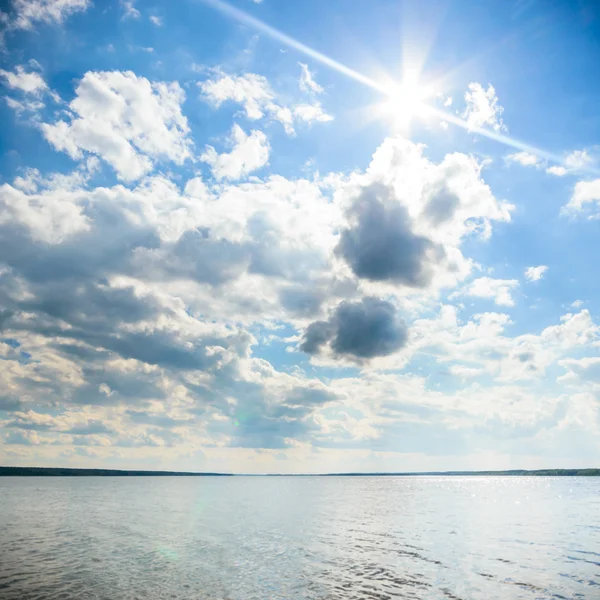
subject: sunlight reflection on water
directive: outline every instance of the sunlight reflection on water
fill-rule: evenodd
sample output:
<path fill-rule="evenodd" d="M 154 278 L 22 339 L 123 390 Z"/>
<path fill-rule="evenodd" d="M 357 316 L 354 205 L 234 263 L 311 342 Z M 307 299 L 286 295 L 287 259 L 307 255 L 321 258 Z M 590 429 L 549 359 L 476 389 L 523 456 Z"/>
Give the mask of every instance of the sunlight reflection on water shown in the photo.
<path fill-rule="evenodd" d="M 151 478 L 0 478 L 0 597 L 9 599 L 162 598 L 216 598 L 234 600 L 278 598 L 324 599 L 451 598 L 471 599 L 600 598 L 600 478 L 478 478 L 292 477 L 186 478 Z"/>

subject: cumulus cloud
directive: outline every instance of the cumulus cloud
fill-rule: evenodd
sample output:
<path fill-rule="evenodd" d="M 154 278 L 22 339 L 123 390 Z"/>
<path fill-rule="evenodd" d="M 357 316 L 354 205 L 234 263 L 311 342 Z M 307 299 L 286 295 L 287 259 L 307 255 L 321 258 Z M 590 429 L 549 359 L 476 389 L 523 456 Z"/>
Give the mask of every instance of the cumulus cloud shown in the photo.
<path fill-rule="evenodd" d="M 539 157 L 533 154 L 523 151 L 522 152 L 514 153 L 507 156 L 506 159 L 510 162 L 515 162 L 520 164 L 523 166 L 535 166 L 539 165 L 540 161 Z"/>
<path fill-rule="evenodd" d="M 214 77 L 198 84 L 204 98 L 218 108 L 225 102 L 234 102 L 243 106 L 247 118 L 251 120 L 257 120 L 265 117 L 281 123 L 288 134 L 295 134 L 294 121 L 301 121 L 306 123 L 331 121 L 333 117 L 325 112 L 318 102 L 287 105 L 281 102 L 265 77 L 254 73 L 248 73 L 238 76 L 217 72 Z"/>
<path fill-rule="evenodd" d="M 368 296 L 359 302 L 344 301 L 337 306 L 327 321 L 312 322 L 305 331 L 300 346 L 301 350 L 309 354 L 319 354 L 327 345 L 330 352 L 337 356 L 344 356 L 360 361 L 376 357 L 389 355 L 398 351 L 406 344 L 408 336 L 405 323 L 398 315 L 396 308 L 389 302 Z"/>
<path fill-rule="evenodd" d="M 498 98 L 495 90 L 493 86 L 489 83 L 487 90 L 479 83 L 474 82 L 468 85 L 468 90 L 465 94 L 466 107 L 463 116 L 466 120 L 467 124 L 470 129 L 478 129 L 487 126 L 497 131 L 506 129 L 502 121 L 503 108 L 498 102 Z"/>
<path fill-rule="evenodd" d="M 461 154 L 447 155 L 440 164 L 435 164 L 423 157 L 423 147 L 401 138 L 392 138 L 385 141 L 376 152 L 366 173 L 353 179 L 340 197 L 346 223 L 342 226 L 336 252 L 349 266 L 356 276 L 375 282 L 387 282 L 417 288 L 451 286 L 468 274 L 472 267 L 459 250 L 463 240 L 470 235 L 490 236 L 493 221 L 510 221 L 510 206 L 497 201 L 480 176 L 480 165 L 473 159 Z"/>
<path fill-rule="evenodd" d="M 445 254 L 443 247 L 435 244 L 428 238 L 415 233 L 407 209 L 399 203 L 395 197 L 392 189 L 381 184 L 373 184 L 361 190 L 348 209 L 349 228 L 342 230 L 337 251 L 348 263 L 356 276 L 372 280 L 387 280 L 417 287 L 425 287 L 431 281 L 434 265 L 444 260 Z"/>
<path fill-rule="evenodd" d="M 543 278 L 549 267 L 545 265 L 540 265 L 534 267 L 534 266 L 526 268 L 525 272 L 525 276 L 528 281 L 537 281 Z"/>
<path fill-rule="evenodd" d="M 33 29 L 34 25 L 39 22 L 49 24 L 55 23 L 60 24 L 73 14 L 87 10 L 92 4 L 91 0 L 14 0 L 13 5 L 15 14 L 14 19 L 9 25 L 19 29 Z"/>
<path fill-rule="evenodd" d="M 219 154 L 209 145 L 200 159 L 211 166 L 213 176 L 218 180 L 226 179 L 231 180 L 237 180 L 268 164 L 270 150 L 270 146 L 265 134 L 260 131 L 254 130 L 248 135 L 236 124 L 232 129 L 230 142 L 233 146 L 231 152 Z"/>
<path fill-rule="evenodd" d="M 465 293 L 469 296 L 492 299 L 497 305 L 506 306 L 514 306 L 514 301 L 512 297 L 512 292 L 518 287 L 519 283 L 517 280 L 496 279 L 488 277 L 481 277 L 474 280 L 468 287 Z"/>
<path fill-rule="evenodd" d="M 564 164 L 568 169 L 577 170 L 584 168 L 592 163 L 593 161 L 587 150 L 576 150 L 566 156 Z"/>
<path fill-rule="evenodd" d="M 155 160 L 168 159 L 179 165 L 191 157 L 191 143 L 188 137 L 189 127 L 186 117 L 181 113 L 181 105 L 185 96 L 178 83 L 152 82 L 129 71 L 123 72 L 87 72 L 76 88 L 76 98 L 68 105 L 71 111 L 68 121 L 61 120 L 53 124 L 45 123 L 41 125 L 44 136 L 56 149 L 66 152 L 74 159 L 81 159 L 85 152 L 95 154 L 110 164 L 121 178 L 128 181 L 135 180 L 151 170 Z"/>
<path fill-rule="evenodd" d="M 425 158 L 423 147 L 395 137 L 383 143 L 364 172 L 294 180 L 277 175 L 235 183 L 224 176 L 220 183 L 158 175 L 143 178 L 133 186 L 89 187 L 98 158 L 68 174 L 47 175 L 28 169 L 0 188 L 0 336 L 2 432 L 12 448 L 43 448 L 43 453 L 90 451 L 85 460 L 102 460 L 117 450 L 129 458 L 158 456 L 176 466 L 181 456 L 200 448 L 216 457 L 235 449 L 237 457 L 258 451 L 312 452 L 312 448 L 344 448 L 393 443 L 411 422 L 422 437 L 434 432 L 434 423 L 459 432 L 482 420 L 492 406 L 504 428 L 539 422 L 553 414 L 551 402 L 505 389 L 509 382 L 539 378 L 556 358 L 598 339 L 591 315 L 572 315 L 536 336 L 508 337 L 508 316 L 489 312 L 460 323 L 457 310 L 447 305 L 436 318 L 416 318 L 403 309 L 411 331 L 398 312 L 399 296 L 407 287 L 431 307 L 431 289 L 439 277 L 450 287 L 468 275 L 470 264 L 460 251 L 465 238 L 489 235 L 494 224 L 510 220 L 510 207 L 497 200 L 483 180 L 479 163 L 465 154 L 452 154 L 435 163 Z M 357 365 L 368 370 L 364 375 L 342 377 L 322 382 L 297 368 L 281 371 L 254 352 L 260 338 L 272 336 L 279 344 L 296 344 L 317 364 Z M 484 375 L 503 383 L 481 402 L 482 389 L 463 394 L 432 392 L 422 377 L 377 369 L 397 369 L 415 352 L 421 352 L 470 385 Z M 390 253 L 374 233 L 378 227 Z M 253 453 L 246 470 L 256 470 Z M 441 253 L 438 264 L 427 253 Z M 509 409 L 518 400 L 519 412 Z"/>
<path fill-rule="evenodd" d="M 155 26 L 160 27 L 163 25 L 163 19 L 160 17 L 156 15 L 151 15 L 150 14 L 149 19 Z"/>
<path fill-rule="evenodd" d="M 547 173 L 560 177 L 580 171 L 590 166 L 595 161 L 586 149 L 582 150 L 576 150 L 566 155 L 562 165 L 554 165 L 546 169 Z"/>
<path fill-rule="evenodd" d="M 600 214 L 598 210 L 600 206 L 600 179 L 586 181 L 581 181 L 576 184 L 572 195 L 568 203 L 562 209 L 563 214 L 588 214 L 589 218 L 597 218 Z"/>
<path fill-rule="evenodd" d="M 19 65 L 15 67 L 15 72 L 12 72 L 0 69 L 0 77 L 4 78 L 9 88 L 19 90 L 27 94 L 31 94 L 39 96 L 48 90 L 48 86 L 40 74 L 34 71 L 27 72 L 23 66 Z"/>
<path fill-rule="evenodd" d="M 568 170 L 564 167 L 559 165 L 554 165 L 552 166 L 547 168 L 546 171 L 549 175 L 550 174 L 561 177 L 567 174 Z"/>
<path fill-rule="evenodd" d="M 296 105 L 293 109 L 293 113 L 296 118 L 309 124 L 315 122 L 322 122 L 320 123 L 328 122 L 333 120 L 333 116 L 325 112 L 319 103 L 313 104 L 302 104 Z"/>

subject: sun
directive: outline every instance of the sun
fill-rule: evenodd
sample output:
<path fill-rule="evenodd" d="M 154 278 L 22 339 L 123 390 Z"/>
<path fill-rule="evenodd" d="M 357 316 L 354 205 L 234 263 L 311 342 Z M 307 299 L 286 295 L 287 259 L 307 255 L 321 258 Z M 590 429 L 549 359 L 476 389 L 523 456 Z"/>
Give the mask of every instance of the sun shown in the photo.
<path fill-rule="evenodd" d="M 387 98 L 382 104 L 381 108 L 384 114 L 393 121 L 396 128 L 401 129 L 407 129 L 415 118 L 424 119 L 430 116 L 430 110 L 426 102 L 436 94 L 432 86 L 421 83 L 417 77 L 413 76 L 407 76 L 399 83 L 393 83 L 387 86 Z"/>

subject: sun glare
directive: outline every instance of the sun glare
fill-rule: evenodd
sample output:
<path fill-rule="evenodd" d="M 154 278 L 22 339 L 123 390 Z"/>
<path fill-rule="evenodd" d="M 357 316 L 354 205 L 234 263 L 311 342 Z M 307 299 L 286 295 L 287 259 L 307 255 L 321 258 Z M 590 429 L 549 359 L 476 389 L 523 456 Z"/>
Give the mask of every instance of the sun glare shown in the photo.
<path fill-rule="evenodd" d="M 387 93 L 387 98 L 383 104 L 383 111 L 388 118 L 391 118 L 395 126 L 400 129 L 404 129 L 408 127 L 415 118 L 423 119 L 427 117 L 429 113 L 428 107 L 426 103 L 434 94 L 432 89 L 428 86 L 421 84 L 416 77 L 405 77 L 401 83 L 396 83 L 389 85 Z"/>

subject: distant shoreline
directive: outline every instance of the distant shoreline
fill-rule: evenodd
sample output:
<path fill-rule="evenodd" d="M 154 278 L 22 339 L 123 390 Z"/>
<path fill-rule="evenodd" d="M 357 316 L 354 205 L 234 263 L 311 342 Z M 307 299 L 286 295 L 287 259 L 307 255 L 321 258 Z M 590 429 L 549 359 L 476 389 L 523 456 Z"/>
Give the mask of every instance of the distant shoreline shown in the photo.
<path fill-rule="evenodd" d="M 256 476 L 279 477 L 284 476 L 307 477 L 363 477 L 374 476 L 383 477 L 440 476 L 572 476 L 600 476 L 600 469 L 552 469 L 530 470 L 478 471 L 446 471 L 424 472 L 359 472 L 316 474 L 245 474 L 197 472 L 156 471 L 68 468 L 24 467 L 0 467 L 0 476 L 94 476 L 153 476 L 200 477 L 206 476 L 217 477 L 249 477 Z"/>

